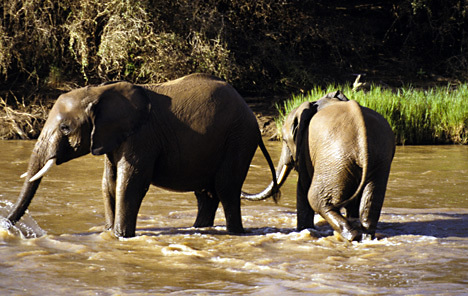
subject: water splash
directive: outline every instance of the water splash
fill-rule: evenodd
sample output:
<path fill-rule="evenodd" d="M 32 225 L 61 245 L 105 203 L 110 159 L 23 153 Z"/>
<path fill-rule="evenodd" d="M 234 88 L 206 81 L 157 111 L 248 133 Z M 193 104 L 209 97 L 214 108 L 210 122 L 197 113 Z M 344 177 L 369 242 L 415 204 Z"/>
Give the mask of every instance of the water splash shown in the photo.
<path fill-rule="evenodd" d="M 25 213 L 21 220 L 14 225 L 7 219 L 5 218 L 9 212 L 13 205 L 10 201 L 0 201 L 0 233 L 4 233 L 7 235 L 11 235 L 22 238 L 36 238 L 45 235 L 46 233 L 28 213 Z"/>

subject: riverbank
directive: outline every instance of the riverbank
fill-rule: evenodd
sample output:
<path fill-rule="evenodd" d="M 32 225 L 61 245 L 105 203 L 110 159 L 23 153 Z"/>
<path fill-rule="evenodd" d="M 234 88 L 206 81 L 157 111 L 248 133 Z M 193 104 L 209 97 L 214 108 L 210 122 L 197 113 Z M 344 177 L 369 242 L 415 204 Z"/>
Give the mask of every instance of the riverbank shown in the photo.
<path fill-rule="evenodd" d="M 392 88 L 375 85 L 362 85 L 357 82 L 352 85 L 331 85 L 326 88 L 315 88 L 304 94 L 296 95 L 278 105 L 279 115 L 276 120 L 276 126 L 281 127 L 284 119 L 290 111 L 305 101 L 314 101 L 333 91 L 340 90 L 351 100 L 355 100 L 363 106 L 375 110 L 387 119 L 395 134 L 396 143 L 400 145 L 441 144 L 468 144 L 468 83 L 463 83 L 455 85 L 437 86 L 425 89 L 421 89 L 409 86 L 400 88 Z"/>
<path fill-rule="evenodd" d="M 276 96 L 269 97 L 246 97 L 245 99 L 247 103 L 254 113 L 257 119 L 262 136 L 270 140 L 279 140 L 279 134 L 276 121 L 277 121 L 279 114 L 277 107 L 277 105 L 284 101 L 288 99 L 288 97 Z"/>
<path fill-rule="evenodd" d="M 246 101 L 256 116 L 263 136 L 271 140 L 280 140 L 280 129 L 284 117 L 294 108 L 304 101 L 315 101 L 327 93 L 338 89 L 342 90 L 349 99 L 356 100 L 362 105 L 375 110 L 387 118 L 395 133 L 398 144 L 468 144 L 468 84 L 464 83 L 448 84 L 444 87 L 438 86 L 423 88 L 404 87 L 396 88 L 385 87 L 373 84 L 363 84 L 358 87 L 349 84 L 343 85 L 330 85 L 324 88 L 318 87 L 303 93 L 284 96 L 245 97 Z M 6 97 L 0 96 L 0 139 L 33 139 L 37 138 L 47 117 L 48 112 L 59 93 L 49 93 L 42 95 L 38 95 L 32 100 L 19 99 L 15 97 Z M 31 101 L 30 105 L 24 102 Z"/>
<path fill-rule="evenodd" d="M 48 113 L 59 93 L 38 95 L 27 105 L 24 98 L 20 99 L 10 96 L 0 95 L 0 140 L 13 140 L 17 139 L 26 140 L 35 139 L 38 137 L 47 117 Z M 262 135 L 272 140 L 278 139 L 278 134 L 275 120 L 276 121 L 279 113 L 275 105 L 288 98 L 276 96 L 270 97 L 246 97 L 246 102 L 253 111 L 257 119 Z"/>

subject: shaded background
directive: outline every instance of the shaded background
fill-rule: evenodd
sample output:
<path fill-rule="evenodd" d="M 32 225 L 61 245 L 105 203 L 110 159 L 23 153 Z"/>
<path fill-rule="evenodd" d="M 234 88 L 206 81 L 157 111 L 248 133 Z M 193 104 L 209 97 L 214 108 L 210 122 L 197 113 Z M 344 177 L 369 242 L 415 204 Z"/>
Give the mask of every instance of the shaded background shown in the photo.
<path fill-rule="evenodd" d="M 141 1 L 129 0 L 66 0 L 62 1 L 42 0 L 2 0 L 0 10 L 0 80 L 2 92 L 23 93 L 29 91 L 63 89 L 110 80 L 123 79 L 139 83 L 160 82 L 194 72 L 208 72 L 226 79 L 245 95 L 272 94 L 297 92 L 318 85 L 355 80 L 354 74 L 364 73 L 367 80 L 395 86 L 464 80 L 468 77 L 468 57 L 464 50 L 468 45 L 468 1 L 442 0 L 361 1 L 237 0 L 208 1 L 180 0 Z"/>

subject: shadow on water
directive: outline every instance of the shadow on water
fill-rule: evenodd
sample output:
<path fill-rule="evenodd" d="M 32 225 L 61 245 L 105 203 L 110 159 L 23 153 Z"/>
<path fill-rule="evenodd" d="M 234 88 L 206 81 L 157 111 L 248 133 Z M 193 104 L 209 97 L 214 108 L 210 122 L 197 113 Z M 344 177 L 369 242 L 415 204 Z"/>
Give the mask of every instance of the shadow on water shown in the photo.
<path fill-rule="evenodd" d="M 421 211 L 414 213 L 407 212 L 403 213 L 399 212 L 387 212 L 384 214 L 384 221 L 380 221 L 377 228 L 377 232 L 385 237 L 412 236 L 429 236 L 437 238 L 447 238 L 451 237 L 464 238 L 468 238 L 468 213 Z M 247 237 L 252 236 L 259 236 L 273 234 L 282 234 L 286 235 L 298 232 L 295 228 L 287 227 L 276 227 L 272 226 L 262 227 L 253 227 L 245 228 L 246 232 L 242 234 L 227 233 L 225 226 L 216 226 L 214 227 L 199 228 L 189 227 L 142 227 L 137 229 L 137 236 L 150 236 L 154 237 L 165 236 L 190 235 L 231 236 Z M 10 231 L 26 238 L 34 238 L 42 236 L 46 234 L 29 215 L 25 215 L 22 222 L 16 225 L 11 227 Z M 316 238 L 324 237 L 333 235 L 333 230 L 327 223 L 322 220 L 317 224 L 315 229 L 309 229 L 310 235 Z M 86 232 L 76 233 L 72 235 L 82 236 L 97 235 L 103 232 L 100 230 Z M 0 228 L 8 229 L 5 219 L 0 219 Z M 395 222 L 390 220 L 402 220 Z"/>
<path fill-rule="evenodd" d="M 247 232 L 240 234 L 228 233 L 224 227 L 192 228 L 178 228 L 166 227 L 164 228 L 147 228 L 137 229 L 137 235 L 154 236 L 179 235 L 199 235 L 234 236 L 256 236 L 276 233 L 287 234 L 291 233 L 296 232 L 294 228 L 277 228 L 273 227 L 251 228 L 246 228 L 245 231 Z"/>
<path fill-rule="evenodd" d="M 430 236 L 438 238 L 458 237 L 459 238 L 468 238 L 468 214 L 452 213 L 440 213 L 436 215 L 444 218 L 438 219 L 434 219 L 427 221 L 415 221 L 393 222 L 379 222 L 378 227 L 378 231 L 382 232 L 390 236 L 411 235 Z M 433 215 L 433 213 L 426 213 L 428 215 Z M 424 213 L 420 213 L 424 215 Z"/>
<path fill-rule="evenodd" d="M 376 232 L 382 234 L 386 237 L 393 237 L 410 235 L 417 236 L 429 236 L 437 238 L 446 238 L 451 237 L 468 238 L 468 213 L 437 213 L 438 218 L 423 221 L 379 222 Z M 223 236 L 227 235 L 248 236 L 258 236 L 278 233 L 279 234 L 289 234 L 298 232 L 294 228 L 260 227 L 246 228 L 246 233 L 242 234 L 234 234 L 226 232 L 225 227 L 192 228 L 180 228 L 174 227 L 155 228 L 147 227 L 138 229 L 138 235 L 156 236 L 173 235 L 215 235 Z M 333 235 L 333 230 L 328 224 L 322 221 L 315 229 L 309 229 L 311 236 L 316 237 L 324 237 Z M 434 216 L 434 212 L 419 212 L 418 216 L 422 215 L 426 217 Z M 400 214 L 386 213 L 386 215 L 402 215 Z"/>

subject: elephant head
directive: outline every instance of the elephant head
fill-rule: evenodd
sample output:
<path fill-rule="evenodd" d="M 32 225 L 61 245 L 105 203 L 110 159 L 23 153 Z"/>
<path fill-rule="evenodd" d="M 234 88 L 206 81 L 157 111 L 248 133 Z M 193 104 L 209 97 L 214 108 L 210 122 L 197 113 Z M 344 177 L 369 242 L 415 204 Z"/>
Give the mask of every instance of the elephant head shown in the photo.
<path fill-rule="evenodd" d="M 74 90 L 61 95 L 52 108 L 31 155 L 27 171 L 23 176 L 25 180 L 20 194 L 16 203 L 11 210 L 7 218 L 12 224 L 16 223 L 23 215 L 30 203 L 45 173 L 55 164 L 59 165 L 72 159 L 85 155 L 90 152 L 94 155 L 100 155 L 108 153 L 115 149 L 127 137 L 133 133 L 147 120 L 151 106 L 150 101 L 143 88 L 124 82 L 120 82 L 94 87 L 86 87 Z"/>
<path fill-rule="evenodd" d="M 340 90 L 326 94 L 317 101 L 311 102 L 305 102 L 290 112 L 284 122 L 282 129 L 282 135 L 283 141 L 282 146 L 281 155 L 276 168 L 278 186 L 281 187 L 283 185 L 292 169 L 297 165 L 298 159 L 302 154 L 300 150 L 303 139 L 306 134 L 303 130 L 308 128 L 310 121 L 315 114 L 322 109 L 336 102 L 349 100 Z M 273 181 L 266 189 L 259 193 L 255 194 L 243 194 L 242 197 L 248 200 L 262 200 L 271 197 L 273 194 Z"/>

